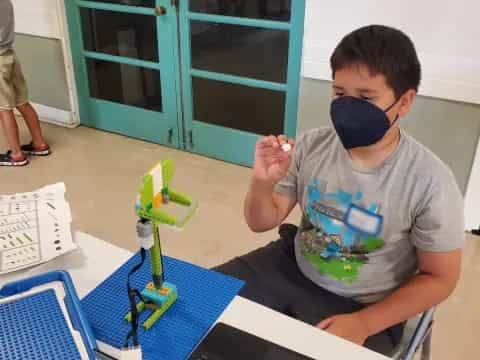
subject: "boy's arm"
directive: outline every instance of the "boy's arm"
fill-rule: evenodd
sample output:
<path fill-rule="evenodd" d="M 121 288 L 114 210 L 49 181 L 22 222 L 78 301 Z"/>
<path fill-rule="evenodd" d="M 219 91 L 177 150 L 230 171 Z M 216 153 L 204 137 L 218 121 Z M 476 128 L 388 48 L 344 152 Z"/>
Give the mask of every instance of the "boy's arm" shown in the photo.
<path fill-rule="evenodd" d="M 462 250 L 458 249 L 450 252 L 439 253 L 417 250 L 417 255 L 419 263 L 419 273 L 402 287 L 380 302 L 370 306 L 360 311 L 359 314 L 369 329 L 369 335 L 375 334 L 385 329 L 410 318 L 415 315 L 424 311 L 442 302 L 452 293 L 456 286 L 460 275 Z"/>
<path fill-rule="evenodd" d="M 253 178 L 248 192 L 245 199 L 244 212 L 247 223 L 252 231 L 257 232 L 267 231 L 276 227 L 282 223 L 296 205 L 296 200 L 284 195 L 278 193 L 274 191 L 275 184 L 264 183 Z"/>
<path fill-rule="evenodd" d="M 255 160 L 251 183 L 245 199 L 244 209 L 244 213 L 246 221 L 251 230 L 257 232 L 261 232 L 269 230 L 279 225 L 288 215 L 294 207 L 296 203 L 296 198 L 294 193 L 290 196 L 284 195 L 276 192 L 275 187 L 281 180 L 296 188 L 296 171 L 291 169 L 296 167 L 295 163 L 292 164 L 292 150 L 284 151 L 281 146 L 288 142 L 293 149 L 294 143 L 292 140 L 288 141 L 286 137 L 282 135 L 278 137 L 272 136 L 263 138 L 257 143 L 255 151 Z"/>
<path fill-rule="evenodd" d="M 355 313 L 335 316 L 321 322 L 318 327 L 338 336 L 359 344 L 363 344 L 367 337 L 371 336 L 408 319 L 442 302 L 454 291 L 460 275 L 462 249 L 440 253 L 417 250 L 420 272 L 403 286 L 378 303 L 369 306 Z"/>

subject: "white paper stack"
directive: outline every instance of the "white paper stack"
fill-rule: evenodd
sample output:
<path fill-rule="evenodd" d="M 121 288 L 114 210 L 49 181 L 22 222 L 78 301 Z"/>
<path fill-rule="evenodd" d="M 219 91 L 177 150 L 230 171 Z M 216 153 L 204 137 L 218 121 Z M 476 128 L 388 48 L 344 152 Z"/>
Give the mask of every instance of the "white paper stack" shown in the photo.
<path fill-rule="evenodd" d="M 34 192 L 8 195 L 0 195 L 0 274 L 11 272 L 45 262 L 72 250 L 77 247 L 72 238 L 71 229 L 72 218 L 69 204 L 65 201 L 65 186 L 62 182 L 54 185 L 46 186 Z"/>

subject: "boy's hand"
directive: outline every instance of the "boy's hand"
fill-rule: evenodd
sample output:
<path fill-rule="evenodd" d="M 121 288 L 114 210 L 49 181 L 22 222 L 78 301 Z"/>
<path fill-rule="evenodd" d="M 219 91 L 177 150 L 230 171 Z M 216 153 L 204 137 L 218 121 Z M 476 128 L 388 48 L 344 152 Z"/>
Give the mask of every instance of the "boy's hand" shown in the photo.
<path fill-rule="evenodd" d="M 292 154 L 295 143 L 293 140 L 287 140 L 286 136 L 282 135 L 277 137 L 271 136 L 263 138 L 256 143 L 255 160 L 253 171 L 253 176 L 255 180 L 274 185 L 286 176 L 291 162 Z M 290 149 L 285 145 L 286 144 L 290 144 Z M 285 152 L 282 146 L 287 150 Z"/>
<path fill-rule="evenodd" d="M 345 314 L 333 316 L 324 320 L 317 325 L 317 327 L 332 334 L 343 338 L 359 345 L 363 345 L 367 338 L 371 335 L 367 326 L 359 314 L 355 313 Z"/>

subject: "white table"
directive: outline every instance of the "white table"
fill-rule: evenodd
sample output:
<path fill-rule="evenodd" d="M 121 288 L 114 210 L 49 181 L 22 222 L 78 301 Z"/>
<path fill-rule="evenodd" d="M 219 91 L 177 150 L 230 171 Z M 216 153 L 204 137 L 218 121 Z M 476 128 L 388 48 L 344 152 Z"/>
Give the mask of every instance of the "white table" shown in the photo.
<path fill-rule="evenodd" d="M 298 321 L 241 297 L 237 295 L 218 320 L 288 348 L 316 359 L 331 359 L 384 360 L 389 358 L 329 334 L 305 323 Z M 132 256 L 131 252 L 123 249 L 84 233 L 76 232 L 75 239 L 80 248 L 48 263 L 29 269 L 5 275 L 0 275 L 0 287 L 6 283 L 43 272 L 61 269 L 69 271 L 72 277 L 79 296 L 84 297 L 102 281 Z M 100 350 L 110 352 L 111 350 L 103 344 L 99 344 Z"/>

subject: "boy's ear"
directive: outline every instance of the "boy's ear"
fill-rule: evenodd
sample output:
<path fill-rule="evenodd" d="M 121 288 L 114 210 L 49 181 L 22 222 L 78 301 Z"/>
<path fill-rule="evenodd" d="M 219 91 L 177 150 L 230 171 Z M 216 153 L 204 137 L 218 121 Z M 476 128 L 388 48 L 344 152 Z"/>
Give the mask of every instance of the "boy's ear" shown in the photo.
<path fill-rule="evenodd" d="M 410 110 L 411 109 L 417 93 L 414 89 L 411 89 L 401 96 L 399 103 L 399 110 L 398 115 L 401 117 L 405 116 Z"/>

